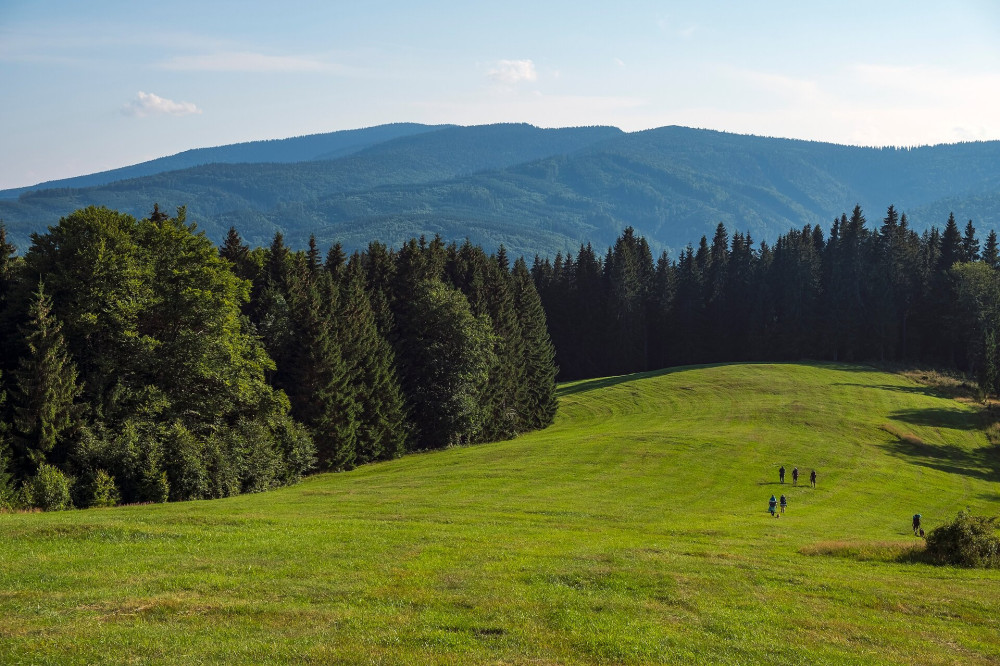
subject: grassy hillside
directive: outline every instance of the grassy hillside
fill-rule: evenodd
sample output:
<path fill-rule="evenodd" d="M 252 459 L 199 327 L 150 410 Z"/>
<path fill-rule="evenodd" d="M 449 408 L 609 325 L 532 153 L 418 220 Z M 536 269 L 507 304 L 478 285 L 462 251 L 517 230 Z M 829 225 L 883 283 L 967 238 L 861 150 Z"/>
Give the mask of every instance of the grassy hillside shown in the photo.
<path fill-rule="evenodd" d="M 996 663 L 1000 658 L 1000 571 L 971 571 L 895 561 L 913 542 L 909 516 L 919 511 L 930 528 L 967 506 L 980 513 L 1000 513 L 1000 456 L 981 431 L 978 410 L 906 379 L 859 366 L 751 365 L 688 368 L 563 385 L 556 425 L 510 442 L 417 455 L 343 474 L 318 476 L 285 491 L 213 501 L 65 513 L 0 515 L 0 662 L 72 662 L 313 661 L 327 663 Z M 819 470 L 818 488 L 778 486 L 777 467 Z M 765 512 L 767 498 L 780 490 L 791 498 L 787 515 L 773 520 Z"/>

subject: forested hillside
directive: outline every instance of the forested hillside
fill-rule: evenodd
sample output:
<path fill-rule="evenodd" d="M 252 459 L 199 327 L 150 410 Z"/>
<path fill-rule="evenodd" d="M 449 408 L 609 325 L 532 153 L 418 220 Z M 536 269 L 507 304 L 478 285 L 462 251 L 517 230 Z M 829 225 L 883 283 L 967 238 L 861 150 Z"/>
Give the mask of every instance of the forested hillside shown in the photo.
<path fill-rule="evenodd" d="M 23 256 L 16 256 L 0 223 L 0 508 L 36 506 L 47 509 L 224 497 L 289 484 L 311 470 L 344 470 L 411 451 L 504 439 L 551 424 L 555 411 L 554 355 L 539 298 L 523 258 L 510 264 L 504 251 L 489 256 L 480 247 L 411 240 L 396 252 L 377 242 L 347 257 L 338 244 L 322 254 L 313 241 L 307 251 L 292 252 L 277 233 L 268 248 L 249 248 L 232 228 L 220 249 L 188 223 L 183 208 L 173 218 L 156 209 L 143 221 L 110 209 L 93 207 L 74 212 L 35 237 Z"/>
<path fill-rule="evenodd" d="M 853 147 L 671 127 L 631 133 L 604 127 L 545 130 L 523 125 L 434 128 L 376 143 L 348 155 L 284 164 L 210 164 L 82 189 L 47 189 L 21 194 L 18 200 L 0 201 L 0 218 L 6 221 L 11 238 L 24 247 L 31 231 L 40 231 L 70 210 L 89 205 L 104 205 L 142 216 L 152 200 L 166 207 L 183 205 L 212 239 L 219 243 L 233 225 L 253 244 L 265 244 L 279 230 L 292 248 L 303 249 L 312 234 L 324 246 L 340 241 L 348 250 L 363 249 L 372 238 L 395 247 L 420 234 L 460 242 L 467 238 L 493 252 L 503 244 L 513 256 L 553 256 L 588 242 L 605 249 L 627 225 L 646 237 L 654 251 L 669 250 L 673 259 L 693 239 L 713 233 L 717 224 L 773 243 L 787 228 L 828 223 L 855 205 L 878 211 L 893 201 L 917 232 L 943 223 L 952 211 L 961 223 L 971 219 L 984 232 L 994 228 L 1000 216 L 1000 141 L 902 149 Z"/>
<path fill-rule="evenodd" d="M 697 246 L 688 245 L 675 261 L 662 253 L 656 259 L 647 240 L 628 227 L 604 256 L 588 244 L 574 254 L 535 260 L 532 273 L 545 307 L 562 379 L 616 375 L 671 366 L 715 362 L 817 359 L 840 361 L 904 362 L 950 368 L 976 378 L 983 395 L 1000 395 L 1000 248 L 995 230 L 981 240 L 976 226 L 949 217 L 944 225 L 917 234 L 904 215 L 890 205 L 882 219 L 869 223 L 860 207 L 834 221 L 829 228 L 810 225 L 788 231 L 773 243 L 757 242 L 749 235 L 718 225 L 712 238 L 702 237 Z"/>
<path fill-rule="evenodd" d="M 208 148 L 199 148 L 133 165 L 98 173 L 44 182 L 34 186 L 0 190 L 0 199 L 14 199 L 24 192 L 44 190 L 93 187 L 109 183 L 210 164 L 259 163 L 287 163 L 334 159 L 354 153 L 376 144 L 404 136 L 437 130 L 446 126 L 432 126 L 413 123 L 397 123 L 367 128 L 341 131 L 282 139 L 255 141 Z"/>

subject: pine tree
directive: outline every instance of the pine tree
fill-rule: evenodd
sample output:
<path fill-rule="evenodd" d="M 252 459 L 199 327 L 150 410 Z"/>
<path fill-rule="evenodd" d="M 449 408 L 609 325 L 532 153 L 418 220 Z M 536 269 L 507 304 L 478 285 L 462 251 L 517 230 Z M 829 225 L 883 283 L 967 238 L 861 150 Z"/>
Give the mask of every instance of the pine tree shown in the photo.
<path fill-rule="evenodd" d="M 236 229 L 231 226 L 224 242 L 219 251 L 220 257 L 230 262 L 233 267 L 233 271 L 238 277 L 253 281 L 257 276 L 250 259 L 250 248 L 243 241 Z"/>
<path fill-rule="evenodd" d="M 953 214 L 950 214 L 944 231 L 941 236 L 940 245 L 940 251 L 938 267 L 938 271 L 947 271 L 955 263 L 963 260 L 962 237 L 959 231 Z"/>
<path fill-rule="evenodd" d="M 354 254 L 347 264 L 341 289 L 339 315 L 344 324 L 346 338 L 343 344 L 343 354 L 346 359 L 352 359 L 356 366 L 354 395 L 358 408 L 357 413 L 356 458 L 358 464 L 397 457 L 404 452 L 407 434 L 403 397 L 395 367 L 395 354 L 389 342 L 379 333 L 365 286 L 365 275 L 359 255 Z"/>
<path fill-rule="evenodd" d="M 521 429 L 528 430 L 543 428 L 552 423 L 557 409 L 555 378 L 558 370 L 555 364 L 555 350 L 550 339 L 546 324 L 546 314 L 523 259 L 519 258 L 515 262 L 512 274 L 512 288 L 514 304 L 522 340 L 523 366 L 523 389 L 518 394 L 519 405 L 517 410 L 521 421 Z"/>
<path fill-rule="evenodd" d="M 978 261 L 980 257 L 979 253 L 980 245 L 976 235 L 976 231 L 971 218 L 966 225 L 964 234 L 962 240 L 961 246 L 960 261 L 967 262 Z"/>
<path fill-rule="evenodd" d="M 312 276 L 320 269 L 319 251 L 314 234 L 310 234 L 308 245 L 308 249 L 306 253 L 306 265 L 307 269 Z"/>
<path fill-rule="evenodd" d="M 998 245 L 997 235 L 995 230 L 991 230 L 988 236 L 982 252 L 982 261 L 994 269 L 1000 268 L 1000 248 Z"/>
<path fill-rule="evenodd" d="M 289 314 L 291 326 L 288 347 L 275 375 L 275 385 L 285 390 L 292 404 L 292 415 L 309 429 L 316 446 L 316 453 L 321 468 L 333 470 L 352 469 L 356 463 L 357 403 L 355 398 L 353 368 L 344 356 L 341 337 L 337 328 L 339 289 L 329 273 L 321 272 L 315 282 L 305 274 L 289 279 Z"/>
<path fill-rule="evenodd" d="M 1 218 L 0 220 L 0 314 L 4 311 L 11 288 L 14 277 L 14 271 L 16 247 L 7 241 L 6 228 Z"/>
<path fill-rule="evenodd" d="M 342 271 L 344 267 L 346 258 L 341 242 L 336 242 L 328 251 L 326 257 L 324 266 L 326 270 L 332 274 L 336 279 L 340 279 Z"/>
<path fill-rule="evenodd" d="M 14 372 L 14 424 L 20 464 L 25 472 L 32 472 L 44 463 L 60 465 L 66 460 L 68 442 L 80 425 L 80 411 L 76 401 L 82 391 L 77 382 L 77 370 L 69 355 L 62 333 L 62 326 L 52 313 L 52 300 L 45 292 L 44 283 L 40 283 L 29 310 L 29 322 L 22 332 L 27 343 L 28 354 L 20 360 L 19 368 Z"/>

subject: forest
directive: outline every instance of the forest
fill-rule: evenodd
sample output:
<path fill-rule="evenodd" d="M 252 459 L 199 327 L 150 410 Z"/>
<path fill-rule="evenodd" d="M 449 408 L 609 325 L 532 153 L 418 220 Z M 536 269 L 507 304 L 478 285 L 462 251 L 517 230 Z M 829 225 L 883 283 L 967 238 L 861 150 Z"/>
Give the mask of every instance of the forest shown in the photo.
<path fill-rule="evenodd" d="M 815 360 L 920 364 L 958 370 L 975 379 L 983 396 L 1000 394 L 1000 254 L 996 232 L 991 231 L 981 244 L 971 219 L 961 229 L 952 214 L 942 229 L 935 226 L 919 234 L 911 229 L 906 215 L 889 206 L 881 222 L 870 227 L 860 206 L 834 220 L 827 233 L 817 224 L 789 231 L 772 243 L 755 243 L 749 233 L 732 233 L 720 222 L 711 240 L 703 236 L 696 248 L 690 245 L 673 261 L 663 252 L 655 261 L 648 242 L 628 227 L 602 257 L 589 243 L 573 255 L 534 260 L 532 273 L 547 315 L 562 380 L 622 374 L 671 366 L 720 362 Z"/>
<path fill-rule="evenodd" d="M 628 227 L 602 255 L 587 243 L 574 255 L 511 260 L 502 244 L 492 256 L 474 244 L 412 238 L 397 250 L 377 241 L 349 255 L 338 242 L 323 252 L 312 237 L 307 250 L 293 251 L 277 232 L 268 247 L 250 247 L 233 227 L 218 247 L 179 210 L 173 217 L 155 207 L 146 220 L 96 206 L 78 210 L 33 239 L 22 256 L 0 229 L 0 508 L 67 508 L 222 497 L 288 485 L 310 471 L 337 471 L 415 451 L 504 439 L 551 424 L 556 410 L 555 381 L 607 376 L 688 364 L 815 359 L 851 362 L 894 362 L 953 368 L 975 379 L 983 396 L 1000 393 L 1000 249 L 995 231 L 981 243 L 971 220 L 961 229 L 952 214 L 944 226 L 917 233 L 893 205 L 870 227 L 860 206 L 834 220 L 827 233 L 818 224 L 791 230 L 769 245 L 718 224 L 715 234 L 671 258 Z"/>
<path fill-rule="evenodd" d="M 412 239 L 396 251 L 376 242 L 349 256 L 336 244 L 323 255 L 313 239 L 307 251 L 291 251 L 278 233 L 268 248 L 250 248 L 233 228 L 220 249 L 187 220 L 183 207 L 172 217 L 155 208 L 146 220 L 97 206 L 78 210 L 33 239 L 22 256 L 0 229 L 0 507 L 54 509 L 223 497 L 287 485 L 310 471 L 344 470 L 413 451 L 502 439 L 550 424 L 555 414 L 554 355 L 541 304 L 527 265 L 520 258 L 511 265 L 503 249 L 489 256 L 478 246 Z"/>

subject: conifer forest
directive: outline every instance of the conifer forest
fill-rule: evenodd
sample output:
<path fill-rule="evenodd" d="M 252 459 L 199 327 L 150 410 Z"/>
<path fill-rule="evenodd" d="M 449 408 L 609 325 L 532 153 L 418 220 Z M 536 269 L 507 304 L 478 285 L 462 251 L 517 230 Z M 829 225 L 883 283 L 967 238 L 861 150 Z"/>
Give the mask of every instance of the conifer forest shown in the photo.
<path fill-rule="evenodd" d="M 33 239 L 21 255 L 0 229 L 0 506 L 51 509 L 223 497 L 290 484 L 311 471 L 338 471 L 416 451 L 504 439 L 549 425 L 556 415 L 555 381 L 623 374 L 678 365 L 736 361 L 819 360 L 916 363 L 953 368 L 975 379 L 982 395 L 1000 393 L 1000 250 L 994 231 L 981 243 L 971 220 L 961 229 L 954 218 L 919 235 L 892 205 L 877 225 L 869 225 L 860 207 L 834 221 L 826 233 L 819 225 L 790 230 L 770 245 L 719 225 L 713 236 L 671 258 L 664 252 L 655 261 L 648 243 L 629 226 L 604 254 L 585 244 L 576 255 L 511 260 L 502 245 L 491 255 L 479 246 L 413 238 L 396 250 L 373 240 L 365 250 L 347 255 L 340 244 L 294 252 L 277 232 L 268 248 L 251 248 L 233 227 L 220 248 L 188 221 L 183 207 L 172 217 L 155 207 L 146 220 L 97 206 L 78 210 Z"/>
<path fill-rule="evenodd" d="M 0 225 L 0 383 L 0 506 L 51 509 L 223 497 L 290 484 L 309 471 L 341 470 L 419 450 L 503 439 L 550 424 L 555 414 L 555 367 L 541 303 L 524 260 L 510 260 L 502 249 L 490 257 L 479 247 L 413 239 L 396 251 L 376 242 L 347 257 L 337 244 L 324 253 L 311 241 L 308 251 L 291 251 L 278 233 L 268 248 L 249 248 L 233 228 L 220 249 L 186 221 L 183 208 L 171 217 L 157 208 L 143 220 L 105 208 L 90 207 L 73 213 L 38 235 L 19 257 Z"/>

